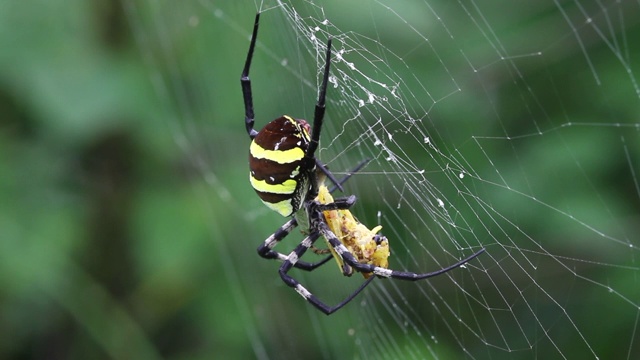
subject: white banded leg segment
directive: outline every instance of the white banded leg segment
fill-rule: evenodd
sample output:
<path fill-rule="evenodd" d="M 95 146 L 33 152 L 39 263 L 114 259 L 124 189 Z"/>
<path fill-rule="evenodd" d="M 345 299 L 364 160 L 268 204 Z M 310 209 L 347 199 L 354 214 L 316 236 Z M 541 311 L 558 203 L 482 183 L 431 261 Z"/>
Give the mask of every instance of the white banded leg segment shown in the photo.
<path fill-rule="evenodd" d="M 301 242 L 300 246 L 301 245 L 307 248 L 308 249 L 312 246 L 312 242 L 310 238 L 311 237 L 307 237 Z"/>
<path fill-rule="evenodd" d="M 287 261 L 293 265 L 295 265 L 298 261 L 299 258 L 295 251 L 291 253 L 290 253 L 288 257 L 287 256 Z"/>
<path fill-rule="evenodd" d="M 348 249 L 341 243 L 339 245 L 335 246 L 334 247 L 334 248 L 338 254 L 342 256 L 342 255 L 346 253 L 350 253 Z M 331 232 L 334 236 L 336 235 Z"/>
<path fill-rule="evenodd" d="M 295 287 L 294 289 L 306 300 L 308 300 L 310 299 L 312 295 L 305 287 L 298 283 Z"/>
<path fill-rule="evenodd" d="M 301 243 L 289 254 L 286 261 L 292 265 L 290 266 L 295 266 L 301 256 L 312 246 L 314 241 L 319 237 L 317 235 L 313 236 L 309 235 L 309 236 L 305 237 Z"/>
<path fill-rule="evenodd" d="M 278 243 L 280 241 L 284 238 L 297 226 L 297 221 L 294 219 L 292 219 L 287 222 L 274 233 L 265 240 L 263 246 L 269 249 L 273 249 Z"/>
<path fill-rule="evenodd" d="M 271 250 L 297 226 L 297 221 L 294 219 L 290 219 L 273 234 L 266 239 L 261 246 L 258 247 L 257 251 L 260 256 L 267 259 L 274 259 L 283 262 L 288 260 L 289 256 L 273 250 Z M 327 262 L 332 256 L 328 256 L 327 258 L 315 263 L 309 263 L 302 261 L 298 261 L 294 266 L 303 270 L 311 271 Z M 305 245 L 311 246 L 315 239 L 307 237 L 304 241 Z M 309 237 L 315 236 L 316 238 L 320 235 L 317 232 Z"/>
<path fill-rule="evenodd" d="M 283 261 L 286 259 L 286 255 L 271 250 L 283 239 L 297 226 L 297 222 L 294 218 L 288 221 L 271 235 L 258 247 L 257 251 L 260 256 L 264 258 L 271 259 L 277 259 Z"/>
<path fill-rule="evenodd" d="M 393 270 L 388 269 L 379 267 L 375 267 L 373 271 L 373 272 L 375 275 L 384 277 L 388 278 L 392 276 L 393 272 Z"/>

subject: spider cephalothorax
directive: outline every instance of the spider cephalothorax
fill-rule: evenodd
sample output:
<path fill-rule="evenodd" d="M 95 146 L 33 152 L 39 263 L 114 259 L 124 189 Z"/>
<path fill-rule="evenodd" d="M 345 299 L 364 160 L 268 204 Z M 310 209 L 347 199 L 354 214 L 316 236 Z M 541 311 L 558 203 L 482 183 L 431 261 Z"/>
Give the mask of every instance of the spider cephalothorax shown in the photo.
<path fill-rule="evenodd" d="M 253 33 L 241 79 L 241 83 L 245 108 L 245 126 L 251 140 L 249 159 L 251 184 L 264 204 L 285 217 L 293 217 L 266 239 L 258 249 L 258 254 L 264 258 L 283 261 L 279 273 L 283 281 L 298 292 L 304 299 L 326 314 L 331 314 L 346 305 L 376 277 L 416 280 L 424 279 L 439 275 L 461 266 L 482 253 L 483 249 L 454 264 L 436 271 L 422 274 L 388 269 L 389 244 L 387 239 L 378 233 L 382 227 L 376 227 L 371 230 L 356 220 L 349 210 L 356 200 L 355 196 L 332 198 L 329 191 L 320 182 L 319 177 L 328 177 L 338 189 L 350 175 L 341 181 L 336 180 L 331 173 L 315 156 L 319 141 L 325 110 L 325 102 L 331 59 L 331 38 L 327 43 L 323 78 L 315 108 L 312 128 L 306 121 L 284 115 L 270 122 L 258 133 L 254 128 L 254 113 L 249 72 L 257 37 L 260 13 L 255 18 Z M 323 303 L 288 273 L 293 267 L 311 272 L 332 258 L 336 259 L 344 275 L 349 276 L 355 271 L 363 274 L 367 280 L 343 301 L 332 307 Z M 299 260 L 321 236 L 325 239 L 331 255 L 315 264 Z M 272 249 L 298 225 L 306 236 L 287 256 Z M 351 172 L 356 172 L 369 161 L 365 161 Z"/>

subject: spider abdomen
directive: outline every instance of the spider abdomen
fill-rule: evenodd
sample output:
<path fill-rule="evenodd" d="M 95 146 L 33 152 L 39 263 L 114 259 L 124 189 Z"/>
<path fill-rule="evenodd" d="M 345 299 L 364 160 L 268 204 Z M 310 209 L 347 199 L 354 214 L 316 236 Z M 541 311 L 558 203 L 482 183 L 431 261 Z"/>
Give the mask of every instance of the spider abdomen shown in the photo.
<path fill-rule="evenodd" d="M 297 120 L 285 115 L 268 123 L 256 136 L 251 143 L 249 156 L 250 174 L 250 182 L 254 189 L 265 205 L 284 216 L 290 216 L 299 209 L 309 189 L 309 178 L 314 170 L 315 162 L 305 159 L 305 154 L 310 140 L 308 123 L 303 120 Z"/>

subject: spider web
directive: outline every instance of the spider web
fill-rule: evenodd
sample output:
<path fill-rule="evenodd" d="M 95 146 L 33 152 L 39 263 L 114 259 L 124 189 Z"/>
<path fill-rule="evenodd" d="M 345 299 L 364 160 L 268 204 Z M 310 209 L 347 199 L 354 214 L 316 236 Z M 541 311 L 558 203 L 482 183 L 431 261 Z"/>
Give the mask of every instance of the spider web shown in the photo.
<path fill-rule="evenodd" d="M 229 331 L 258 358 L 293 358 L 315 352 L 319 358 L 532 358 L 636 358 L 640 353 L 639 316 L 640 294 L 638 253 L 640 128 L 640 66 L 640 4 L 632 1 L 551 1 L 526 4 L 470 1 L 426 1 L 409 4 L 389 1 L 236 3 L 229 5 L 203 0 L 177 5 L 145 1 L 126 1 L 125 7 L 142 53 L 147 58 L 159 96 L 167 106 L 169 131 L 199 175 L 195 189 L 210 212 L 209 240 L 215 243 L 221 277 L 210 287 L 229 297 L 227 311 L 238 319 L 236 329 L 217 330 L 210 324 L 204 338 L 218 331 Z M 246 150 L 239 79 L 256 10 L 263 12 L 252 74 L 257 129 L 284 112 L 311 121 L 329 35 L 335 40 L 328 101 L 319 157 L 340 177 L 365 158 L 373 161 L 347 183 L 345 191 L 359 197 L 353 213 L 370 228 L 380 223 L 392 249 L 390 268 L 424 273 L 445 267 L 485 247 L 486 252 L 466 265 L 434 279 L 412 283 L 390 280 L 377 280 L 351 304 L 327 318 L 280 282 L 276 264 L 258 259 L 254 249 L 285 220 L 261 206 L 246 180 Z M 343 278 L 333 264 L 313 272 L 292 274 L 324 301 L 334 305 L 362 282 L 361 277 Z M 286 254 L 302 237 L 294 233 L 278 249 Z"/>

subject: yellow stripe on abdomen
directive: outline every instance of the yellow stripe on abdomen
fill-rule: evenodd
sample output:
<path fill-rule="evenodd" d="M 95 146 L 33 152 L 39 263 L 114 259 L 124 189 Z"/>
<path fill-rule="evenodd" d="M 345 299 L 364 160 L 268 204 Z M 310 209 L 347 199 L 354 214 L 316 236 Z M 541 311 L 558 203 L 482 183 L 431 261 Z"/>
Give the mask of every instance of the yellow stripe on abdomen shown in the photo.
<path fill-rule="evenodd" d="M 263 200 L 262 201 L 266 206 L 282 215 L 282 216 L 286 217 L 292 215 L 293 211 L 293 208 L 290 200 L 286 200 L 279 202 L 275 203 L 271 203 Z"/>
<path fill-rule="evenodd" d="M 250 153 L 254 158 L 259 159 L 265 159 L 281 164 L 285 164 L 290 163 L 301 160 L 304 156 L 304 152 L 302 148 L 298 147 L 293 148 L 288 150 L 269 150 L 265 149 L 259 145 L 253 140 L 250 146 Z"/>
<path fill-rule="evenodd" d="M 258 180 L 250 175 L 250 181 L 253 188 L 257 191 L 268 193 L 279 194 L 293 194 L 297 185 L 297 181 L 292 179 L 286 180 L 280 184 L 270 184 L 263 180 Z"/>

